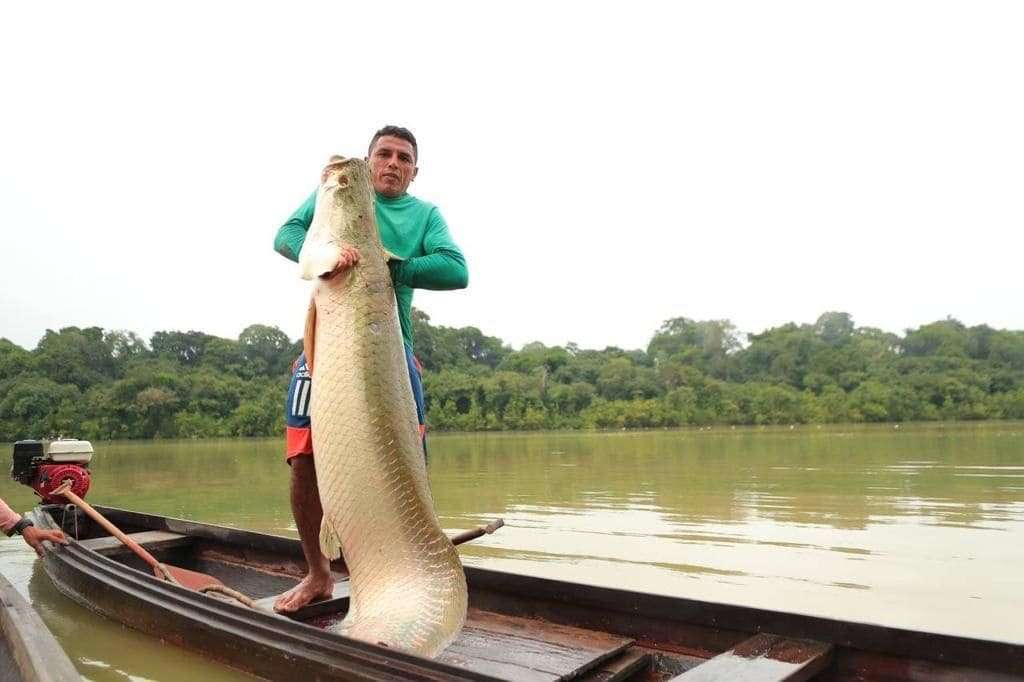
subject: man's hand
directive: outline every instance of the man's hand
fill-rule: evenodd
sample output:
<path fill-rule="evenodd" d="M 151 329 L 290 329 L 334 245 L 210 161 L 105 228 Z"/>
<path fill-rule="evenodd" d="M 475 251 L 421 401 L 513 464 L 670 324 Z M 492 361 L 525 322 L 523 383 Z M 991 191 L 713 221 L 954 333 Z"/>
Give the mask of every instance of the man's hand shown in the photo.
<path fill-rule="evenodd" d="M 360 254 L 354 247 L 348 246 L 343 246 L 339 255 L 337 263 L 332 271 L 320 276 L 323 279 L 328 280 L 358 264 L 360 259 Z"/>
<path fill-rule="evenodd" d="M 68 541 L 63 532 L 59 530 L 55 530 L 39 529 L 33 526 L 28 526 L 22 531 L 22 535 L 26 543 L 30 545 L 36 552 L 40 558 L 44 555 L 43 541 L 48 541 L 67 545 Z"/>

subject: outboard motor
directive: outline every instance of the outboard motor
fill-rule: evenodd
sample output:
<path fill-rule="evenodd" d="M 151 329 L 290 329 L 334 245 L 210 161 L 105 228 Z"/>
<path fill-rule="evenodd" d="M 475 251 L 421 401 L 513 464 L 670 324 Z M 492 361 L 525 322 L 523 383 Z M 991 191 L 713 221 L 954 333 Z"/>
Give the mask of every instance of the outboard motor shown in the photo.
<path fill-rule="evenodd" d="M 15 442 L 14 447 L 11 475 L 12 479 L 30 487 L 42 498 L 44 504 L 58 504 L 66 501 L 62 496 L 53 496 L 53 491 L 65 482 L 71 482 L 71 491 L 80 497 L 84 497 L 90 486 L 90 474 L 88 466 L 94 452 L 90 442 L 82 440 L 59 439 L 46 444 L 42 441 L 34 440 L 26 440 Z"/>

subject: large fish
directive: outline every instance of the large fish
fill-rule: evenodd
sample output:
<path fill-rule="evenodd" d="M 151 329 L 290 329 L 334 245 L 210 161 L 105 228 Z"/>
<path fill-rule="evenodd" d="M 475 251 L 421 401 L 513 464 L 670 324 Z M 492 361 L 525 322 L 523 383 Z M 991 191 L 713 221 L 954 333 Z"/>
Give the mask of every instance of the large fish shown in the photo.
<path fill-rule="evenodd" d="M 433 506 L 391 278 L 375 219 L 374 198 L 368 166 L 361 160 L 332 157 L 317 196 L 314 216 L 299 258 L 303 278 L 316 280 L 305 337 L 307 356 L 312 364 L 311 426 L 318 486 L 324 513 L 320 541 L 324 554 L 335 559 L 342 552 L 350 573 L 350 609 L 340 626 L 340 634 L 434 658 L 458 635 L 466 619 L 467 595 L 465 576 L 457 551 L 440 526 Z M 316 279 L 334 268 L 343 246 L 355 247 L 361 255 L 358 265 L 329 279 Z"/>

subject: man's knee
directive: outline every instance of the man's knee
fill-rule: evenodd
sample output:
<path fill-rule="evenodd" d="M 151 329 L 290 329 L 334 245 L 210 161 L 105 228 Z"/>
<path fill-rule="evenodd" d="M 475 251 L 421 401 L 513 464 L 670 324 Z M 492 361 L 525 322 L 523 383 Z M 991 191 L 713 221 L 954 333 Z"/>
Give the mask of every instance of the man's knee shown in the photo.
<path fill-rule="evenodd" d="M 289 458 L 288 462 L 291 468 L 291 477 L 293 481 L 307 481 L 312 480 L 315 484 L 316 476 L 314 459 L 312 455 L 299 455 Z"/>
<path fill-rule="evenodd" d="M 319 493 L 313 456 L 299 456 L 290 459 L 290 495 L 293 511 L 297 519 L 301 510 L 308 509 L 320 510 Z"/>

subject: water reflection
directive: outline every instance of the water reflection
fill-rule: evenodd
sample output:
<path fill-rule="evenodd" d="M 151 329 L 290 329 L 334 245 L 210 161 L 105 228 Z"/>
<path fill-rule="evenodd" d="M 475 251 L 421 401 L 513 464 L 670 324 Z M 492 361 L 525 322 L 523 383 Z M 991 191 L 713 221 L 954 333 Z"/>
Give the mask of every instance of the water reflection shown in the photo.
<path fill-rule="evenodd" d="M 1002 639 L 1024 640 L 1024 625 L 1019 617 L 1023 582 L 1010 567 L 1024 559 L 1024 500 L 1019 482 L 1024 458 L 1020 430 L 1007 431 L 1003 425 L 885 429 L 746 430 L 710 432 L 513 436 L 478 435 L 451 437 L 432 466 L 433 480 L 446 494 L 438 500 L 448 526 L 465 526 L 482 520 L 481 509 L 504 514 L 509 525 L 503 535 L 465 551 L 471 561 L 508 570 L 693 597 Z"/>

